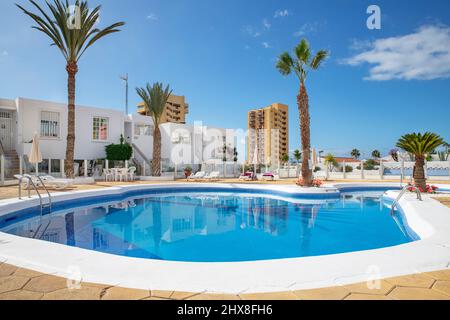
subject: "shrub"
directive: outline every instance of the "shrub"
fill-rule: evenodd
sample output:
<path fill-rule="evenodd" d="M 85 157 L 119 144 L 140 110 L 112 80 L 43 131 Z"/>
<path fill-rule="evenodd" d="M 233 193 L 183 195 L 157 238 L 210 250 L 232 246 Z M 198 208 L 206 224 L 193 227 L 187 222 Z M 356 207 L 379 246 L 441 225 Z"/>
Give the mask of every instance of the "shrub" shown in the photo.
<path fill-rule="evenodd" d="M 317 188 L 321 187 L 323 183 L 322 181 L 318 179 L 314 179 L 312 182 L 312 187 L 317 187 Z M 303 179 L 299 179 L 296 184 L 299 186 L 304 187 L 305 185 Z"/>
<path fill-rule="evenodd" d="M 187 177 L 191 176 L 193 168 L 192 170 L 192 167 L 188 166 L 187 165 L 184 169 L 184 173 L 186 178 L 189 178 Z"/>
<path fill-rule="evenodd" d="M 370 159 L 365 162 L 364 163 L 364 170 L 374 170 L 376 169 L 375 166 L 379 165 L 379 162 L 373 159 Z"/>
<path fill-rule="evenodd" d="M 345 168 L 346 172 L 349 173 L 353 172 L 353 167 L 349 165 L 346 165 Z M 343 172 L 343 168 L 342 165 L 339 169 L 340 172 Z"/>
<path fill-rule="evenodd" d="M 436 193 L 439 188 L 433 185 L 426 185 L 426 190 L 424 190 L 420 187 L 421 186 L 417 187 L 421 193 L 437 194 Z M 416 186 L 412 185 L 413 184 L 408 184 L 408 186 L 407 190 L 410 192 L 416 192 Z"/>
<path fill-rule="evenodd" d="M 322 171 L 321 170 L 321 168 L 317 166 L 314 168 L 314 172 Z"/>
<path fill-rule="evenodd" d="M 112 161 L 125 161 L 129 160 L 132 156 L 133 151 L 131 145 L 127 144 L 129 143 L 124 143 L 123 135 L 122 137 L 121 135 L 120 144 L 112 144 L 105 147 L 106 154 L 107 156 L 107 160 Z"/>

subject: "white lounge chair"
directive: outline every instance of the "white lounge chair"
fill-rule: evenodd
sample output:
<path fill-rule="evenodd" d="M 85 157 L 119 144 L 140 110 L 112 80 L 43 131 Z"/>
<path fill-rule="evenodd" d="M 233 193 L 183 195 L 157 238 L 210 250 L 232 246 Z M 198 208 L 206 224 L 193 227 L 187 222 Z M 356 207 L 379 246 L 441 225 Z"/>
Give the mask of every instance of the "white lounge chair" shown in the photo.
<path fill-rule="evenodd" d="M 209 180 L 218 180 L 220 177 L 220 172 L 218 171 L 214 171 L 212 172 L 206 176 L 205 175 L 204 179 Z"/>
<path fill-rule="evenodd" d="M 41 178 L 46 186 L 48 187 L 52 187 L 58 190 L 63 190 L 73 186 L 74 181 L 70 179 L 55 178 L 52 176 L 41 176 Z M 36 178 L 37 185 L 40 186 L 40 184 L 39 179 Z"/>
<path fill-rule="evenodd" d="M 188 177 L 188 180 L 190 180 L 203 179 L 205 177 L 206 173 L 204 171 L 200 171 L 195 174 Z"/>
<path fill-rule="evenodd" d="M 41 178 L 46 187 L 55 188 L 53 189 L 62 190 L 67 189 L 73 185 L 73 180 L 65 179 L 58 179 L 51 176 L 43 176 L 39 177 Z M 22 183 L 24 188 L 29 188 L 29 179 L 24 178 L 26 177 L 24 176 L 20 175 L 15 175 L 14 177 L 19 180 L 22 179 Z M 31 178 L 33 183 L 37 188 L 41 188 L 43 187 L 41 182 L 36 176 L 28 175 L 26 176 Z"/>

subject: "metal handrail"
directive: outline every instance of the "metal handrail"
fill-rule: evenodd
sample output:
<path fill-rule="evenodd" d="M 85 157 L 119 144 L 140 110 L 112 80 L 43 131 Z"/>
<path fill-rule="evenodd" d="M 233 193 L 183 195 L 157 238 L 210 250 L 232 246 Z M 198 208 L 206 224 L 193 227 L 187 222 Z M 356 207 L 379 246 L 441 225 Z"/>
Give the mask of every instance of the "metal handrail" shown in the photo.
<path fill-rule="evenodd" d="M 36 176 L 39 180 L 41 184 L 46 192 L 48 196 L 49 202 L 49 206 L 51 212 L 52 206 L 52 197 L 48 189 L 44 183 L 40 176 L 36 175 Z"/>
<path fill-rule="evenodd" d="M 396 199 L 393 203 L 391 207 L 391 213 L 392 215 L 395 209 L 399 204 L 399 202 L 404 195 L 408 190 L 408 188 L 412 186 L 408 185 L 404 187 L 403 188 Z M 423 201 L 421 193 L 418 187 L 416 187 L 415 190 L 417 197 L 417 198 L 419 201 Z"/>
<path fill-rule="evenodd" d="M 32 178 L 32 176 L 28 175 L 24 175 L 19 177 L 19 198 L 21 201 L 22 197 L 22 186 L 23 180 L 24 178 L 28 180 L 29 182 L 29 186 L 32 185 L 38 196 L 40 201 L 41 216 L 42 218 L 43 213 L 43 209 L 44 205 L 42 196 Z M 36 176 L 48 194 L 50 213 L 52 209 L 52 200 L 50 192 L 48 190 L 42 180 L 39 176 Z M 30 187 L 28 187 L 28 198 L 31 198 L 30 191 Z"/>
<path fill-rule="evenodd" d="M 132 143 L 133 151 L 137 152 L 142 159 L 149 165 L 151 165 L 151 162 L 139 148 L 136 144 Z"/>

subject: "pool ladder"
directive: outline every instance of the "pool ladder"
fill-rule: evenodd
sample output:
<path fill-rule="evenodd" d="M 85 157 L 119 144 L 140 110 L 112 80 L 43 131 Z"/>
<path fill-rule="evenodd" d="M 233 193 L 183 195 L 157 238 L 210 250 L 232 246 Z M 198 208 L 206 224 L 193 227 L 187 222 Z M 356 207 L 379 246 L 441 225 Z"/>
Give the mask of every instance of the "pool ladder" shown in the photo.
<path fill-rule="evenodd" d="M 403 187 L 397 198 L 394 201 L 391 208 L 391 214 L 393 214 L 395 209 L 399 204 L 399 202 L 401 199 L 411 186 L 410 185 L 406 185 L 408 186 Z M 416 187 L 415 186 L 415 190 L 417 197 L 418 201 L 422 201 L 422 196 L 420 190 Z"/>
<path fill-rule="evenodd" d="M 22 184 L 24 179 L 28 180 L 28 198 L 31 198 L 30 191 L 30 187 L 31 185 L 36 192 L 39 198 L 40 202 L 40 215 L 42 219 L 44 207 L 45 208 L 49 208 L 49 213 L 53 212 L 52 211 L 52 198 L 50 193 L 45 185 L 43 181 L 40 176 L 35 176 L 39 181 L 39 182 L 43 187 L 46 192 L 47 193 L 49 202 L 46 204 L 44 203 L 43 198 L 38 189 L 34 181 L 33 182 L 33 177 L 29 175 L 24 175 L 19 177 L 19 198 L 21 201 L 22 197 Z"/>

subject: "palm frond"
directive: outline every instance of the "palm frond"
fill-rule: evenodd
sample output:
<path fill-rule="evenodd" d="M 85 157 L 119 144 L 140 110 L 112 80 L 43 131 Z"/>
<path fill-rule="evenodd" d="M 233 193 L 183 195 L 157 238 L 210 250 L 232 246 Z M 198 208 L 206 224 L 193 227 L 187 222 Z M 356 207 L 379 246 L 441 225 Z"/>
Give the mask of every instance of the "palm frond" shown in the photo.
<path fill-rule="evenodd" d="M 323 61 L 329 56 L 329 52 L 324 50 L 319 50 L 312 60 L 310 64 L 310 66 L 313 70 L 317 70 L 320 66 Z"/>
<path fill-rule="evenodd" d="M 295 47 L 294 52 L 295 54 L 294 59 L 286 52 L 280 55 L 277 62 L 276 67 L 282 75 L 288 75 L 295 72 L 301 83 L 304 83 L 310 70 L 317 70 L 323 61 L 329 56 L 329 52 L 324 50 L 318 51 L 316 55 L 311 59 L 311 50 L 309 44 L 306 39 L 302 39 L 300 43 Z"/>
<path fill-rule="evenodd" d="M 292 57 L 286 51 L 279 56 L 276 66 L 280 73 L 284 75 L 288 75 L 291 73 L 293 66 L 294 68 L 294 63 Z"/>
<path fill-rule="evenodd" d="M 309 64 L 310 59 L 311 55 L 311 52 L 309 44 L 306 39 L 302 39 L 300 43 L 296 47 L 294 51 L 295 51 L 296 56 L 299 61 L 300 62 L 304 64 Z"/>
<path fill-rule="evenodd" d="M 149 115 L 153 118 L 154 125 L 157 126 L 159 125 L 161 117 L 163 114 L 168 100 L 172 92 L 168 84 L 164 89 L 162 83 L 157 82 L 151 86 L 148 82 L 145 88 L 136 88 L 137 93 L 143 101 L 146 112 Z"/>
<path fill-rule="evenodd" d="M 122 21 L 111 25 L 103 29 L 99 29 L 94 26 L 98 23 L 101 6 L 96 7 L 90 12 L 87 1 L 76 0 L 75 4 L 76 12 L 79 16 L 74 18 L 69 9 L 71 8 L 68 1 L 53 0 L 53 4 L 46 0 L 46 4 L 49 12 L 48 14 L 35 0 L 29 0 L 38 12 L 37 14 L 25 9 L 23 6 L 16 4 L 24 13 L 33 19 L 37 26 L 33 26 L 33 28 L 45 34 L 52 40 L 52 44 L 58 47 L 67 61 L 77 62 L 89 47 L 105 36 L 114 33 L 119 32 L 121 26 L 126 25 Z M 71 29 L 70 25 L 71 19 L 77 19 L 80 24 Z"/>
<path fill-rule="evenodd" d="M 417 157 L 422 157 L 430 153 L 437 148 L 443 144 L 444 144 L 444 140 L 438 135 L 430 132 L 423 133 L 425 134 L 417 133 L 407 134 L 401 137 L 397 142 L 397 146 L 405 151 L 413 154 Z"/>

